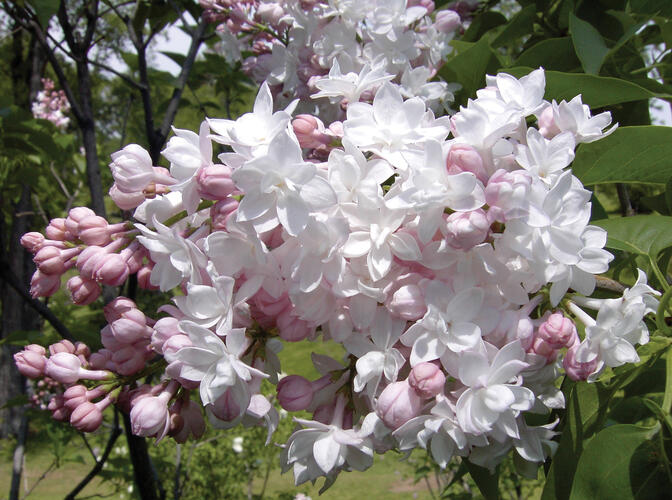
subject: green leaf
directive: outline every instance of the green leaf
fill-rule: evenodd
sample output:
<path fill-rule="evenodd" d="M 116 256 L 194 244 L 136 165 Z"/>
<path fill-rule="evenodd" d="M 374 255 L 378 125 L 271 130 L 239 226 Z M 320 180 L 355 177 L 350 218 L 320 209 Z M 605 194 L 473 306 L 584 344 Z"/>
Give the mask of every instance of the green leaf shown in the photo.
<path fill-rule="evenodd" d="M 507 23 L 506 17 L 500 13 L 488 10 L 477 16 L 473 19 L 469 27 L 461 38 L 464 42 L 475 42 L 481 39 L 486 32 L 492 29 Z"/>
<path fill-rule="evenodd" d="M 572 167 L 573 173 L 586 185 L 609 183 L 641 183 L 665 185 L 672 175 L 672 128 L 661 126 L 635 126 L 620 128 L 604 139 L 588 144 L 581 144 L 577 151 Z"/>
<path fill-rule="evenodd" d="M 569 27 L 572 40 L 576 53 L 586 73 L 597 75 L 609 51 L 604 40 L 598 31 L 589 23 L 578 18 L 573 13 L 569 13 Z"/>
<path fill-rule="evenodd" d="M 543 67 L 547 70 L 566 71 L 570 71 L 580 67 L 580 62 L 576 56 L 572 42 L 570 37 L 563 37 L 559 38 L 551 38 L 543 40 L 539 42 L 522 52 L 516 61 L 514 65 L 534 68 L 539 67 Z"/>
<path fill-rule="evenodd" d="M 659 425 L 652 428 L 624 424 L 611 426 L 601 431 L 587 447 L 579 461 L 570 497 L 571 500 L 605 499 L 609 498 L 620 499 L 656 499 L 668 498 L 670 485 L 658 461 L 659 451 L 651 439 L 659 430 Z"/>
<path fill-rule="evenodd" d="M 481 493 L 486 500 L 497 500 L 500 498 L 499 493 L 499 472 L 497 471 L 493 474 L 490 473 L 488 469 L 479 466 L 472 463 L 465 459 L 466 466 L 472 478 L 478 487 Z"/>
<path fill-rule="evenodd" d="M 634 13 L 653 15 L 659 15 L 665 17 L 672 17 L 672 3 L 668 0 L 630 0 L 630 8 Z"/>
<path fill-rule="evenodd" d="M 505 44 L 523 37 L 523 36 L 528 35 L 533 31 L 533 25 L 536 18 L 536 6 L 531 4 L 525 7 L 514 16 L 511 19 L 500 33 L 495 38 L 492 42 L 492 47 L 499 47 Z"/>
<path fill-rule="evenodd" d="M 41 26 L 46 29 L 52 16 L 56 14 L 58 10 L 60 2 L 59 0 L 31 0 L 30 3 L 33 7 L 36 15 Z"/>
<path fill-rule="evenodd" d="M 672 97 L 672 94 L 651 91 L 635 83 L 623 79 L 590 75 L 582 73 L 569 73 L 554 71 L 546 71 L 546 90 L 545 95 L 546 99 L 565 100 L 569 101 L 577 95 L 581 93 L 583 102 L 594 108 L 608 106 L 620 103 L 649 99 L 654 97 L 667 98 Z M 519 78 L 528 74 L 533 69 L 524 67 L 513 67 L 500 70 Z"/>
<path fill-rule="evenodd" d="M 488 43 L 487 39 L 483 38 L 475 44 L 467 49 L 459 53 L 454 57 L 446 62 L 439 72 L 441 76 L 445 81 L 452 82 L 456 82 L 462 85 L 462 95 L 469 97 L 475 96 L 476 90 L 481 88 L 485 82 L 485 75 L 489 73 L 494 74 L 500 65 L 499 61 Z"/>
<path fill-rule="evenodd" d="M 672 246 L 672 217 L 659 215 L 639 215 L 635 216 L 594 221 L 591 223 L 605 229 L 608 233 L 607 247 L 649 257 L 655 259 L 660 252 L 666 248 Z"/>
<path fill-rule="evenodd" d="M 606 419 L 608 404 L 615 390 L 600 383 L 589 384 L 585 383 L 577 384 L 565 379 L 567 399 L 567 407 L 559 445 L 547 475 L 547 479 L 542 495 L 542 500 L 565 500 L 569 497 L 573 478 L 576 472 L 577 462 L 588 440 L 594 436 L 601 428 Z"/>

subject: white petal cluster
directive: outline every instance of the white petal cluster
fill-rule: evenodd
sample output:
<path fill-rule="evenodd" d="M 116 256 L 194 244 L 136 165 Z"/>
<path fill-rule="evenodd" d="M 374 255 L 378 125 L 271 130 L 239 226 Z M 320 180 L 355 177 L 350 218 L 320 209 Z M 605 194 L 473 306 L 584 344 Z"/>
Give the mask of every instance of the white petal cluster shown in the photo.
<path fill-rule="evenodd" d="M 313 360 L 322 377 L 312 382 L 297 376 L 279 384 L 279 403 L 312 412 L 313 420 L 303 420 L 285 448 L 286 468 L 293 468 L 297 483 L 327 476 L 329 485 L 341 470 L 368 468 L 374 450 L 427 448 L 443 468 L 455 454 L 492 469 L 512 448 L 526 461 L 539 465 L 552 450 L 553 426 L 527 427 L 526 412 L 544 413 L 565 403 L 555 384 L 564 360 L 568 374 L 592 373 L 638 359 L 634 346 L 649 341 L 643 316 L 655 309 L 657 301 L 644 276 L 619 299 L 591 300 L 596 274 L 605 272 L 612 257 L 605 249 L 606 231 L 590 225 L 590 194 L 570 171 L 576 144 L 604 136 L 609 116 L 593 116 L 577 99 L 561 104 L 545 102 L 543 68 L 519 80 L 505 74 L 489 77 L 487 86 L 452 118 L 437 118 L 419 97 L 408 97 L 372 64 L 359 73 L 336 69 L 355 95 L 368 77 L 382 83 L 372 103 L 355 102 L 348 106 L 341 137 L 322 161 L 306 157 L 291 123 L 292 107 L 275 112 L 269 88 L 262 85 L 253 111 L 236 120 L 207 120 L 197 135 L 178 130 L 164 153 L 177 182 L 173 191 L 149 200 L 138 208 L 140 241 L 147 249 L 155 266 L 151 278 L 163 291 L 180 286 L 172 313 L 188 341 L 171 358 L 172 375 L 197 385 L 212 421 L 277 424 L 277 415 L 258 389 L 263 377 L 277 381 L 279 342 L 324 339 L 342 343 L 347 354 L 343 362 L 314 354 Z M 400 36 L 424 14 L 402 2 L 377 2 L 372 10 L 359 2 L 330 2 L 329 17 L 352 26 L 365 26 L 370 40 Z M 201 197 L 191 201 L 189 182 L 203 183 L 201 169 L 212 169 L 212 140 L 232 149 L 218 156 L 236 188 L 204 209 Z M 586 323 L 584 340 L 578 338 L 573 319 Z M 292 18 L 295 29 L 311 20 Z M 598 310 L 595 320 L 579 306 Z M 540 127 L 527 125 L 538 115 Z M 323 85 L 327 96 L 335 86 Z"/>
<path fill-rule="evenodd" d="M 430 82 L 452 48 L 449 43 L 461 25 L 460 16 L 452 10 L 449 23 L 444 12 L 441 22 L 432 6 L 401 0 L 381 0 L 362 2 L 337 1 L 323 2 L 246 2 L 235 7 L 235 11 L 227 16 L 230 7 L 228 3 L 217 0 L 211 3 L 215 16 L 223 18 L 217 29 L 221 37 L 222 53 L 228 58 L 242 60 L 241 54 L 252 50 L 256 54 L 243 60 L 243 70 L 259 83 L 266 81 L 273 86 L 279 99 L 284 100 L 299 97 L 302 109 L 308 110 L 318 104 L 320 117 L 339 117 L 338 107 L 327 104 L 341 103 L 343 107 L 361 100 L 370 101 L 382 83 L 393 79 L 402 85 L 405 96 L 417 96 L 435 111 L 444 111 L 453 100 L 452 91 L 457 88 L 443 82 Z M 319 101 L 312 103 L 310 97 Z"/>

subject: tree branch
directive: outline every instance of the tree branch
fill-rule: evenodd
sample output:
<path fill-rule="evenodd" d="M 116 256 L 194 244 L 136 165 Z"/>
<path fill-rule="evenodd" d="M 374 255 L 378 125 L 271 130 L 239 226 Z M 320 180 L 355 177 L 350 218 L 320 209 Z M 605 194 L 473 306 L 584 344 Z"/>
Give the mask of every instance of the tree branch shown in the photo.
<path fill-rule="evenodd" d="M 69 330 L 54 314 L 44 303 L 31 297 L 30 293 L 27 291 L 17 276 L 13 272 L 6 261 L 0 259 L 0 277 L 7 283 L 34 309 L 46 320 L 49 322 L 62 338 L 75 342 L 76 340 Z"/>
<path fill-rule="evenodd" d="M 199 49 L 203 41 L 207 25 L 201 15 L 198 25 L 191 35 L 191 43 L 180 73 L 177 79 L 176 85 L 167 108 L 161 127 L 159 131 L 162 146 L 168 135 L 178 109 L 179 103 L 190 73 L 196 58 Z"/>

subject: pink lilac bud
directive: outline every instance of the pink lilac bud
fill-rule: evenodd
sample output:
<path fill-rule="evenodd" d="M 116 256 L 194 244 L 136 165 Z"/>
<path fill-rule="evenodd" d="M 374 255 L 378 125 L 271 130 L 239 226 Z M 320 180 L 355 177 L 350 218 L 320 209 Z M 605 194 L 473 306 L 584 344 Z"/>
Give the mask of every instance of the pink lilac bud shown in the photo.
<path fill-rule="evenodd" d="M 79 271 L 81 276 L 90 280 L 94 280 L 94 272 L 98 264 L 98 261 L 107 254 L 106 250 L 104 248 L 97 246 L 89 246 L 82 251 L 78 256 L 76 266 Z"/>
<path fill-rule="evenodd" d="M 176 354 L 183 348 L 192 346 L 193 344 L 187 335 L 181 334 L 171 336 L 165 341 L 162 347 L 162 353 L 168 362 L 171 363 L 176 360 Z"/>
<path fill-rule="evenodd" d="M 144 265 L 144 259 L 147 255 L 147 250 L 143 247 L 136 240 L 131 243 L 128 248 L 124 249 L 120 254 L 124 259 L 129 270 L 129 274 L 136 274 Z"/>
<path fill-rule="evenodd" d="M 536 338 L 533 343 L 530 352 L 546 358 L 548 364 L 552 362 L 557 358 L 557 350 L 540 338 Z"/>
<path fill-rule="evenodd" d="M 98 429 L 102 423 L 103 419 L 102 412 L 96 404 L 86 401 L 79 405 L 72 413 L 70 417 L 70 422 L 73 427 L 82 432 L 92 432 Z"/>
<path fill-rule="evenodd" d="M 395 382 L 388 385 L 379 396 L 376 407 L 376 414 L 382 419 L 386 426 L 392 429 L 396 429 L 412 418 L 418 415 L 422 407 L 422 402 L 421 398 L 409 384 L 407 380 Z"/>
<path fill-rule="evenodd" d="M 473 147 L 463 144 L 454 144 L 449 151 L 446 161 L 446 166 L 449 174 L 457 174 L 463 172 L 472 172 L 481 182 L 486 183 L 488 178 L 487 172 L 483 164 L 483 161 L 480 155 Z"/>
<path fill-rule="evenodd" d="M 126 297 L 121 296 L 116 298 L 103 307 L 103 311 L 106 321 L 110 323 L 124 316 L 125 313 L 129 311 L 138 308 L 134 301 Z"/>
<path fill-rule="evenodd" d="M 96 370 L 109 369 L 108 364 L 111 360 L 112 356 L 112 352 L 108 349 L 101 349 L 96 352 L 91 354 L 89 358 L 89 365 L 91 369 Z"/>
<path fill-rule="evenodd" d="M 64 352 L 74 354 L 76 349 L 73 343 L 66 339 L 60 341 L 49 346 L 49 351 L 51 355 L 58 354 L 56 353 Z"/>
<path fill-rule="evenodd" d="M 113 334 L 110 326 L 108 323 L 100 332 L 101 342 L 103 346 L 111 351 L 115 352 L 127 347 L 127 344 L 118 341 Z"/>
<path fill-rule="evenodd" d="M 74 383 L 80 379 L 81 361 L 76 355 L 66 352 L 58 352 L 54 354 L 47 360 L 45 370 L 46 375 L 61 383 L 68 384 Z"/>
<path fill-rule="evenodd" d="M 159 440 L 165 435 L 169 428 L 169 418 L 167 405 L 167 401 L 170 396 L 165 396 L 166 392 L 160 395 L 144 397 L 133 404 L 130 415 L 132 430 L 133 434 L 145 437 L 156 436 Z"/>
<path fill-rule="evenodd" d="M 13 355 L 18 371 L 24 376 L 31 379 L 35 379 L 43 376 L 44 374 L 47 359 L 44 355 L 44 352 L 40 353 L 27 348 Z"/>
<path fill-rule="evenodd" d="M 79 355 L 80 359 L 87 360 L 90 355 L 91 355 L 91 351 L 90 349 L 85 343 L 77 341 L 75 344 L 75 350 L 74 354 Z M 85 361 L 83 361 L 83 364 L 85 364 Z"/>
<path fill-rule="evenodd" d="M 520 170 L 510 172 L 500 169 L 493 174 L 488 181 L 485 191 L 486 202 L 489 206 L 488 217 L 492 220 L 503 222 L 513 218 L 517 218 L 526 215 L 526 207 L 528 203 L 528 197 L 532 180 L 530 176 L 527 172 Z"/>
<path fill-rule="evenodd" d="M 66 285 L 71 297 L 72 303 L 79 305 L 87 305 L 92 303 L 101 295 L 102 289 L 95 281 L 86 279 L 79 276 L 74 276 L 69 279 Z"/>
<path fill-rule="evenodd" d="M 52 418 L 59 421 L 67 421 L 70 417 L 70 411 L 64 405 L 65 400 L 61 394 L 53 396 L 47 405 L 48 410 L 52 412 Z"/>
<path fill-rule="evenodd" d="M 296 117 L 292 122 L 293 129 L 301 147 L 311 149 L 326 145 L 330 143 L 333 138 L 323 133 L 324 129 L 324 124 L 312 115 L 302 114 Z"/>
<path fill-rule="evenodd" d="M 163 346 L 166 341 L 173 336 L 182 334 L 178 328 L 178 319 L 171 317 L 165 317 L 158 320 L 153 327 L 153 331 L 151 335 L 151 343 L 152 347 L 157 353 L 162 354 L 163 352 Z"/>
<path fill-rule="evenodd" d="M 45 230 L 45 234 L 49 239 L 59 241 L 63 241 L 67 239 L 66 235 L 65 218 L 53 218 L 49 223 Z"/>
<path fill-rule="evenodd" d="M 312 383 L 304 377 L 297 375 L 290 375 L 281 379 L 277 386 L 278 402 L 286 411 L 299 411 L 307 409 L 311 404 L 313 397 Z"/>
<path fill-rule="evenodd" d="M 236 187 L 231 177 L 232 171 L 230 167 L 223 165 L 212 165 L 199 169 L 196 179 L 198 186 L 198 193 L 202 198 L 212 200 L 223 200 L 235 191 Z"/>
<path fill-rule="evenodd" d="M 75 385 L 68 388 L 63 394 L 64 402 L 64 406 L 71 411 L 73 411 L 81 404 L 90 400 L 87 396 L 88 392 L 87 388 L 83 385 Z"/>
<path fill-rule="evenodd" d="M 40 271 L 45 274 L 62 274 L 66 271 L 65 262 L 61 250 L 53 246 L 44 246 L 35 255 L 33 259 L 34 262 Z"/>
<path fill-rule="evenodd" d="M 144 266 L 138 270 L 137 273 L 138 286 L 142 289 L 147 290 L 158 290 L 159 287 L 151 283 L 151 276 L 153 267 Z"/>
<path fill-rule="evenodd" d="M 131 344 L 141 339 L 150 337 L 152 333 L 152 329 L 147 326 L 147 320 L 145 315 L 138 309 L 129 309 L 123 313 L 123 316 L 110 323 L 112 333 L 116 340 L 122 343 Z"/>
<path fill-rule="evenodd" d="M 110 189 L 108 194 L 118 208 L 128 211 L 133 210 L 143 203 L 146 198 L 145 194 L 141 191 L 130 193 L 125 193 L 119 190 L 119 189 L 115 183 Z"/>
<path fill-rule="evenodd" d="M 27 250 L 31 253 L 36 253 L 41 247 L 45 241 L 45 237 L 41 233 L 35 232 L 30 232 L 23 235 L 20 240 L 21 245 Z"/>
<path fill-rule="evenodd" d="M 226 223 L 231 214 L 234 214 L 240 203 L 234 198 L 227 198 L 219 201 L 212 206 L 210 210 L 210 215 L 213 226 L 213 230 L 222 230 L 226 228 Z"/>
<path fill-rule="evenodd" d="M 443 392 L 446 381 L 445 373 L 434 363 L 423 362 L 413 367 L 409 375 L 408 382 L 411 387 L 417 392 L 419 396 L 426 399 L 434 397 Z"/>
<path fill-rule="evenodd" d="M 96 265 L 93 270 L 93 276 L 96 281 L 112 286 L 119 286 L 125 282 L 129 275 L 129 269 L 124 259 L 121 255 L 112 253 L 103 255 L 96 261 Z"/>
<path fill-rule="evenodd" d="M 393 295 L 391 300 L 387 305 L 387 309 L 393 314 L 409 321 L 415 321 L 421 318 L 425 315 L 427 308 L 423 293 L 417 285 L 410 284 L 400 287 Z"/>
<path fill-rule="evenodd" d="M 129 376 L 142 370 L 145 365 L 145 356 L 143 351 L 133 346 L 126 346 L 113 353 L 111 361 L 116 367 L 115 371 L 123 376 Z"/>
<path fill-rule="evenodd" d="M 569 347 L 578 341 L 578 336 L 575 325 L 571 319 L 565 317 L 561 312 L 557 312 L 550 315 L 539 327 L 538 332 L 538 336 L 555 349 L 560 349 L 564 347 Z"/>
<path fill-rule="evenodd" d="M 554 111 L 552 105 L 548 105 L 541 113 L 538 118 L 538 126 L 540 134 L 549 140 L 561 132 L 555 121 L 554 116 Z"/>
<path fill-rule="evenodd" d="M 563 360 L 563 367 L 567 375 L 574 381 L 586 381 L 590 375 L 596 371 L 598 363 L 598 358 L 596 357 L 587 362 L 579 362 L 576 358 L 576 353 L 580 344 L 576 344 L 570 348 L 569 348 Z"/>
<path fill-rule="evenodd" d="M 31 279 L 31 284 L 30 293 L 33 298 L 50 296 L 57 292 L 60 288 L 60 282 L 61 276 L 57 274 L 53 274 L 51 275 L 42 273 L 39 269 L 33 275 Z"/>
<path fill-rule="evenodd" d="M 74 207 L 68 212 L 68 216 L 65 220 L 65 227 L 71 234 L 76 235 L 78 234 L 78 226 L 80 221 L 87 217 L 96 215 L 94 211 L 87 207 Z"/>
<path fill-rule="evenodd" d="M 86 217 L 79 221 L 77 230 L 79 239 L 87 245 L 94 245 L 103 246 L 111 241 L 110 234 L 108 230 L 109 223 L 102 217 L 96 215 Z"/>
<path fill-rule="evenodd" d="M 455 249 L 468 250 L 485 241 L 488 235 L 490 227 L 490 223 L 486 214 L 482 209 L 478 209 L 468 212 L 455 212 L 447 217 L 445 230 L 446 238 L 449 245 Z"/>
<path fill-rule="evenodd" d="M 153 168 L 153 163 L 149 154 L 145 149 L 136 144 L 129 144 L 121 150 L 111 154 L 112 161 L 110 168 L 118 190 L 125 193 L 133 193 L 140 192 L 149 184 L 154 181 L 155 175 Z"/>
<path fill-rule="evenodd" d="M 442 11 L 437 12 L 435 19 L 434 27 L 440 32 L 445 33 L 451 33 L 455 31 L 460 28 L 461 24 L 461 19 L 458 13 L 450 9 L 440 10 Z"/>

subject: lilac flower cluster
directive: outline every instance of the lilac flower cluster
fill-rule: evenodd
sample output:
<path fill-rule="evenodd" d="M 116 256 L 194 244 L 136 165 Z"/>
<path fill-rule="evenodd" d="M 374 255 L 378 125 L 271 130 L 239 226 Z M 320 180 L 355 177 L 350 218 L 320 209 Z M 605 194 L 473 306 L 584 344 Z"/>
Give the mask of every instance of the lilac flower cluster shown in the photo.
<path fill-rule="evenodd" d="M 309 412 L 284 447 L 284 468 L 293 470 L 297 484 L 326 476 L 330 485 L 341 470 L 363 470 L 371 465 L 374 451 L 427 449 L 442 468 L 456 455 L 492 469 L 511 449 L 530 465 L 540 465 L 555 448 L 553 424 L 535 427 L 526 423 L 526 413 L 547 413 L 565 405 L 556 381 L 565 374 L 575 380 L 592 380 L 606 368 L 638 361 L 635 346 L 649 341 L 644 316 L 656 309 L 657 300 L 644 275 L 618 299 L 592 299 L 597 274 L 606 272 L 612 257 L 605 249 L 606 231 L 590 225 L 590 194 L 569 169 L 577 144 L 598 140 L 611 132 L 609 112 L 593 116 L 580 97 L 558 103 L 544 101 L 545 75 L 541 68 L 520 79 L 504 73 L 487 77 L 487 86 L 453 116 L 437 118 L 420 97 L 405 98 L 400 85 L 382 82 L 371 103 L 350 102 L 344 121 L 325 126 L 316 117 L 304 114 L 292 119 L 294 104 L 276 112 L 270 87 L 263 83 L 252 111 L 235 120 L 207 119 L 197 133 L 177 129 L 162 153 L 171 168 L 155 167 L 143 147 L 131 144 L 112 156 L 113 198 L 123 210 L 134 208 L 135 225 L 106 225 L 80 208 L 47 229 L 48 240 L 34 233 L 23 238 L 39 266 L 33 293 L 44 296 L 54 293 L 63 270 L 77 268 L 81 282 L 119 284 L 131 273 L 142 273 L 142 282 L 163 291 L 180 290 L 157 321 L 146 317 L 130 300 L 121 298 L 106 307 L 107 325 L 101 333 L 104 349 L 82 360 L 72 353 L 45 358 L 33 346 L 16 356 L 18 365 L 26 376 L 48 375 L 64 384 L 92 414 L 112 400 L 130 410 L 134 431 L 141 436 L 185 438 L 202 434 L 201 410 L 188 397 L 196 389 L 209 421 L 219 427 L 266 424 L 270 437 L 279 420 L 276 410 L 259 388 L 264 378 L 277 386 L 277 400 L 286 410 Z M 343 359 L 314 354 L 312 360 L 321 377 L 312 381 L 295 374 L 282 378 L 278 354 L 284 343 L 304 340 L 337 342 L 346 350 Z M 163 375 L 160 384 L 133 389 L 134 382 L 149 371 Z M 69 285 L 77 302 L 88 303 L 92 297 Z M 213 142 L 227 149 L 213 159 Z M 91 381 L 88 388 L 76 385 L 82 379 Z"/>
<path fill-rule="evenodd" d="M 258 83 L 267 82 L 279 102 L 286 103 L 297 97 L 302 101 L 302 111 L 309 111 L 319 104 L 319 116 L 330 121 L 341 119 L 346 105 L 362 100 L 370 102 L 381 83 L 395 79 L 405 97 L 419 96 L 437 112 L 454 100 L 451 91 L 457 87 L 438 81 L 430 82 L 452 48 L 449 43 L 462 24 L 459 13 L 450 9 L 435 11 L 434 0 L 382 0 L 366 2 L 331 0 L 312 0 L 297 2 L 278 0 L 200 0 L 207 18 L 218 25 L 217 30 L 222 40 L 221 53 L 230 60 L 241 60 L 244 71 Z M 341 107 L 309 101 L 328 97 L 332 104 L 340 103 Z M 455 6 L 465 12 L 464 5 Z"/>
<path fill-rule="evenodd" d="M 54 82 L 48 78 L 42 78 L 43 90 L 39 91 L 32 105 L 32 112 L 35 118 L 45 119 L 52 122 L 58 129 L 64 129 L 68 126 L 70 119 L 67 115 L 70 109 L 70 105 L 63 90 L 56 91 Z"/>

